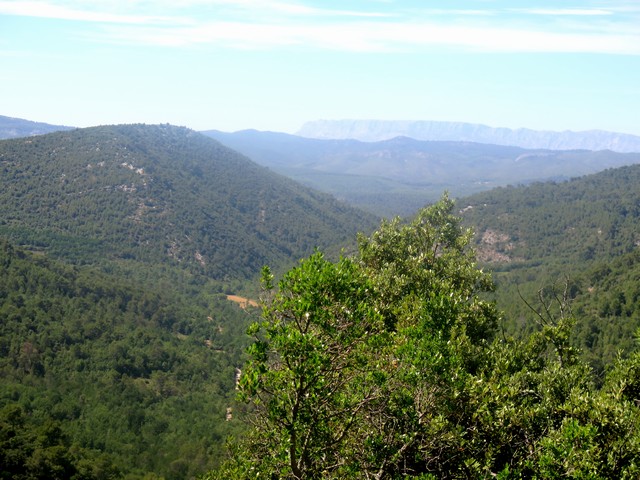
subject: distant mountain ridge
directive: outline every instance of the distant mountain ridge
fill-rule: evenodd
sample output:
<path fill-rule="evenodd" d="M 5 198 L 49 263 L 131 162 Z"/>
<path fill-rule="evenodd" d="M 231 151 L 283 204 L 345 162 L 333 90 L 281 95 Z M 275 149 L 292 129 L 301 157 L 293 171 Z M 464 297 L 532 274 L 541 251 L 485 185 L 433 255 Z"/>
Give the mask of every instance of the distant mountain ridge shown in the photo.
<path fill-rule="evenodd" d="M 437 200 L 445 189 L 455 196 L 462 196 L 499 186 L 525 184 L 538 181 L 563 180 L 625 165 L 640 163 L 640 153 L 621 153 L 609 151 L 524 149 L 519 147 L 466 142 L 416 140 L 405 136 L 382 141 L 370 142 L 344 139 L 334 140 L 308 138 L 280 133 L 251 130 L 229 133 L 210 130 L 203 133 L 244 154 L 256 162 L 305 184 L 329 193 L 354 205 L 386 216 L 409 215 L 427 203 Z"/>
<path fill-rule="evenodd" d="M 31 136 L 73 129 L 75 127 L 56 125 L 40 122 L 36 122 L 28 120 L 0 115 L 0 139 L 7 139 Z"/>
<path fill-rule="evenodd" d="M 404 136 L 425 141 L 462 141 L 513 146 L 534 149 L 565 150 L 583 149 L 588 150 L 609 150 L 623 153 L 640 152 L 640 136 L 597 130 L 575 132 L 571 131 L 541 131 L 524 128 L 516 129 L 490 127 L 485 125 L 459 122 L 423 121 L 350 120 L 318 120 L 305 123 L 296 134 L 304 137 L 322 139 L 354 139 L 368 142 L 385 140 L 400 136 Z"/>

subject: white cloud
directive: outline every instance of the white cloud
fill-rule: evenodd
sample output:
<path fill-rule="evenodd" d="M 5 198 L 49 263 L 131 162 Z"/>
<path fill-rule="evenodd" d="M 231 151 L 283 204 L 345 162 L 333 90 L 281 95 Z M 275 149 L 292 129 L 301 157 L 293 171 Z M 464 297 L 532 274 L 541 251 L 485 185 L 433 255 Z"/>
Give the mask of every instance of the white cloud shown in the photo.
<path fill-rule="evenodd" d="M 232 1 L 219 0 L 219 3 L 236 6 L 243 6 L 250 9 L 258 9 L 290 15 L 320 16 L 369 17 L 387 17 L 388 14 L 380 12 L 373 12 L 349 10 L 340 10 L 319 8 L 306 5 L 299 3 L 283 2 L 268 0 L 244 0 Z"/>
<path fill-rule="evenodd" d="M 156 1 L 150 5 L 143 2 L 131 1 L 125 2 L 110 0 L 93 1 L 63 0 L 44 0 L 36 1 L 6 0 L 0 2 L 0 14 L 93 22 L 137 24 L 174 22 L 182 16 L 198 9 L 205 9 L 210 12 L 218 10 L 222 15 L 245 16 L 252 17 L 265 14 L 283 16 L 352 17 L 368 18 L 389 17 L 388 13 L 369 11 L 341 10 L 319 8 L 297 3 L 268 0 L 196 0 Z M 133 12 L 149 9 L 165 11 L 167 15 L 162 16 L 131 13 L 115 13 L 123 10 Z"/>
<path fill-rule="evenodd" d="M 540 9 L 532 8 L 534 9 L 512 9 L 514 11 L 526 14 L 552 16 L 601 16 L 612 15 L 613 11 L 606 9 L 576 9 L 574 8 L 570 9 L 566 8 Z"/>
<path fill-rule="evenodd" d="M 486 52 L 545 52 L 602 53 L 640 55 L 640 33 L 621 30 L 610 32 L 560 32 L 518 28 L 497 28 L 489 26 L 457 25 L 447 25 L 425 22 L 406 23 L 394 22 L 378 22 L 275 24 L 255 24 L 225 21 L 202 23 L 197 25 L 173 28 L 152 27 L 144 28 L 110 28 L 104 33 L 120 42 L 167 46 L 183 46 L 209 44 L 237 48 L 265 49 L 281 46 L 314 48 L 358 52 L 412 51 L 433 48 L 448 48 Z"/>
<path fill-rule="evenodd" d="M 124 3 L 111 0 L 84 2 L 78 0 L 0 1 L 0 14 L 33 16 L 89 22 L 102 24 L 86 35 L 97 41 L 177 47 L 196 45 L 248 49 L 262 49 L 282 47 L 299 47 L 360 52 L 414 51 L 434 48 L 494 52 L 578 52 L 640 55 L 640 20 L 635 13 L 614 2 L 605 8 L 517 8 L 474 10 L 446 9 L 401 10 L 390 5 L 374 4 L 379 10 L 360 11 L 325 9 L 298 2 L 279 0 L 164 0 L 149 3 L 133 1 Z M 550 16 L 568 19 L 564 22 L 542 21 Z M 150 4 L 163 15 L 149 15 Z"/>
<path fill-rule="evenodd" d="M 168 17 L 145 15 L 111 13 L 103 10 L 95 11 L 84 9 L 78 9 L 71 6 L 67 6 L 45 1 L 0 1 L 0 14 L 6 15 L 23 16 L 77 21 L 107 23 L 132 24 L 166 23 L 176 21 Z"/>

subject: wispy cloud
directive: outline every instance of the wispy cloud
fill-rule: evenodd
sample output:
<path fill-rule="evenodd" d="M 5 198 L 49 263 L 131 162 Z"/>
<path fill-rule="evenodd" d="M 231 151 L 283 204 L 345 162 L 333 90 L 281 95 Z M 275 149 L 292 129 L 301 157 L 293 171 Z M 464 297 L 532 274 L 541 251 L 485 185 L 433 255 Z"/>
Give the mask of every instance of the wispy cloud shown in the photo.
<path fill-rule="evenodd" d="M 382 18 L 394 15 L 388 12 L 369 10 L 354 10 L 319 7 L 306 4 L 302 1 L 260 0 L 184 0 L 176 2 L 164 1 L 164 8 L 173 9 L 178 12 L 187 12 L 191 10 L 199 11 L 206 10 L 212 14 L 232 16 L 238 18 L 263 18 L 267 19 L 287 17 L 315 17 L 320 19 L 333 17 L 360 18 Z"/>
<path fill-rule="evenodd" d="M 324 49 L 361 52 L 415 51 L 421 49 L 443 48 L 468 51 L 503 52 L 577 52 L 640 55 L 640 11 L 614 1 L 606 7 L 590 8 L 419 9 L 403 10 L 392 4 L 373 2 L 368 10 L 321 8 L 301 1 L 271 0 L 161 0 L 153 3 L 153 10 L 161 15 L 150 14 L 143 7 L 149 3 L 116 1 L 82 2 L 71 0 L 43 0 L 39 1 L 0 1 L 0 14 L 32 16 L 99 23 L 101 28 L 92 28 L 90 34 L 96 41 L 179 47 L 194 45 L 209 45 L 228 48 L 259 49 L 282 47 Z M 567 18 L 566 23 L 557 19 Z"/>
<path fill-rule="evenodd" d="M 61 20 L 67 20 L 102 23 L 129 24 L 142 24 L 175 22 L 174 18 L 151 15 L 143 15 L 127 13 L 114 13 L 102 10 L 97 11 L 46 1 L 0 1 L 0 15 L 7 15 L 46 18 Z"/>
<path fill-rule="evenodd" d="M 553 16 L 598 16 L 613 15 L 614 12 L 610 10 L 598 8 L 587 9 L 567 8 L 555 8 L 549 9 L 530 8 L 526 9 L 513 9 L 513 11 L 525 14 Z"/>
<path fill-rule="evenodd" d="M 479 27 L 456 25 L 441 25 L 434 23 L 361 23 L 321 25 L 291 25 L 253 24 L 233 22 L 211 22 L 190 27 L 166 29 L 162 28 L 128 28 L 110 29 L 106 32 L 110 38 L 123 43 L 139 43 L 151 45 L 178 46 L 205 44 L 217 44 L 234 48 L 250 48 L 263 49 L 279 46 L 304 46 L 312 48 L 360 52 L 385 52 L 413 50 L 432 47 L 444 47 L 481 52 L 548 52 L 607 53 L 640 55 L 640 35 L 632 33 L 564 33 L 522 29 Z"/>

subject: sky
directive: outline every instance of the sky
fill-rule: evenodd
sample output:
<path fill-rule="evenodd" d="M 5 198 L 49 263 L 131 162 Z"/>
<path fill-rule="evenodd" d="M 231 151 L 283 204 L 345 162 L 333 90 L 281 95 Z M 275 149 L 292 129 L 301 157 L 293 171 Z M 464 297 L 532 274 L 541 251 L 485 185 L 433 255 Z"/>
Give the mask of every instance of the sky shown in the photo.
<path fill-rule="evenodd" d="M 541 0 L 352 0 L 82 0 L 0 1 L 0 115 L 75 127 L 128 123 L 169 123 L 199 130 L 235 131 L 248 128 L 294 133 L 307 121 L 327 119 L 427 120 L 479 123 L 495 127 L 578 131 L 596 129 L 640 135 L 640 0 L 563 1 Z"/>

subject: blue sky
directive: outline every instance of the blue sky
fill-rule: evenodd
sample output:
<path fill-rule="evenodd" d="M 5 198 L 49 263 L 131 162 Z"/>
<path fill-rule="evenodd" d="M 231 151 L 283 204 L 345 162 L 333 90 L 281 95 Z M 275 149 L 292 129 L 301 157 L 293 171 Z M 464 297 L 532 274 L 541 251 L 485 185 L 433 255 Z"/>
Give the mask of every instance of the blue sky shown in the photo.
<path fill-rule="evenodd" d="M 294 133 L 305 121 L 319 119 L 439 120 L 481 123 L 496 127 L 571 130 L 601 129 L 640 135 L 640 0 L 542 1 L 470 0 L 464 1 L 320 0 L 88 0 L 0 1 L 0 115 L 74 126 L 141 122 L 178 124 L 199 130 L 214 129 L 229 131 L 250 128 Z"/>

